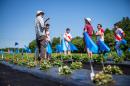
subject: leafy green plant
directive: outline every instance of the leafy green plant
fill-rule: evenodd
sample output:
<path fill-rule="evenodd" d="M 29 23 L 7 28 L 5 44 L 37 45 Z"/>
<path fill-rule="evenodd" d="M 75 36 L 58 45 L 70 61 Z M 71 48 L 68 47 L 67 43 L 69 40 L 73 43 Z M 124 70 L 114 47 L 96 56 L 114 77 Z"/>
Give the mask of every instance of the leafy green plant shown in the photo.
<path fill-rule="evenodd" d="M 104 72 L 100 72 L 96 74 L 93 78 L 93 82 L 98 86 L 105 86 L 113 81 L 112 76 L 113 75 L 107 74 L 102 73 Z"/>
<path fill-rule="evenodd" d="M 103 59 L 104 58 L 100 55 L 93 57 L 94 62 L 99 63 L 101 63 Z"/>
<path fill-rule="evenodd" d="M 57 56 L 59 55 L 55 54 L 52 54 L 52 56 L 51 60 L 54 60 L 52 61 L 57 60 Z"/>
<path fill-rule="evenodd" d="M 13 64 L 17 64 L 19 59 L 18 58 L 14 58 L 12 61 Z"/>
<path fill-rule="evenodd" d="M 3 60 L 4 56 L 3 59 L 1 54 L 0 53 L 0 60 Z"/>
<path fill-rule="evenodd" d="M 21 60 L 23 59 L 19 59 L 17 63 L 18 65 L 22 66 L 26 66 L 28 62 L 26 59 Z"/>
<path fill-rule="evenodd" d="M 41 64 L 40 66 L 40 70 L 46 70 L 50 68 L 51 67 L 51 63 L 48 61 L 44 60 Z"/>
<path fill-rule="evenodd" d="M 120 63 L 124 61 L 124 58 L 118 56 L 114 56 L 113 60 L 115 64 L 116 63 Z"/>
<path fill-rule="evenodd" d="M 81 54 L 81 59 L 83 60 L 80 60 L 84 63 L 88 62 L 89 60 L 89 59 L 86 54 L 82 55 Z"/>
<path fill-rule="evenodd" d="M 62 58 L 64 60 L 70 60 L 71 59 L 71 55 L 63 55 Z"/>
<path fill-rule="evenodd" d="M 7 57 L 3 59 L 7 62 L 12 61 L 12 58 L 11 57 Z"/>
<path fill-rule="evenodd" d="M 122 70 L 117 66 L 113 65 L 115 66 L 108 65 L 108 66 L 103 68 L 103 72 L 107 74 L 114 74 L 119 75 L 123 74 Z"/>
<path fill-rule="evenodd" d="M 31 68 L 36 66 L 35 62 L 31 62 L 33 61 L 27 63 L 27 67 Z"/>
<path fill-rule="evenodd" d="M 89 60 L 89 58 L 85 57 L 87 58 L 83 58 L 82 61 L 84 63 L 88 62 Z"/>
<path fill-rule="evenodd" d="M 72 59 L 72 56 L 70 55 L 58 54 L 60 55 L 56 55 L 52 58 L 55 60 L 57 59 L 58 60 L 68 60 Z"/>
<path fill-rule="evenodd" d="M 126 57 L 124 54 L 124 52 L 120 58 L 115 51 L 115 53 L 114 53 L 112 53 L 112 55 L 114 63 L 119 63 L 123 62 Z"/>
<path fill-rule="evenodd" d="M 72 55 L 72 59 L 76 61 L 80 61 L 82 59 L 81 56 L 82 55 L 74 54 Z"/>
<path fill-rule="evenodd" d="M 63 65 L 63 62 L 60 60 L 55 60 L 53 63 L 54 66 L 59 66 Z"/>
<path fill-rule="evenodd" d="M 55 59 L 59 59 L 60 60 L 63 55 L 59 54 L 54 57 Z"/>
<path fill-rule="evenodd" d="M 126 60 L 130 60 L 130 51 L 127 50 L 125 53 L 126 57 Z"/>
<path fill-rule="evenodd" d="M 59 74 L 64 75 L 68 75 L 72 73 L 72 70 L 70 68 L 70 66 L 69 68 L 66 64 L 66 66 L 63 66 L 59 67 L 58 72 L 59 70 Z"/>
<path fill-rule="evenodd" d="M 80 62 L 72 62 L 71 67 L 73 69 L 78 69 L 82 68 L 82 63 Z"/>

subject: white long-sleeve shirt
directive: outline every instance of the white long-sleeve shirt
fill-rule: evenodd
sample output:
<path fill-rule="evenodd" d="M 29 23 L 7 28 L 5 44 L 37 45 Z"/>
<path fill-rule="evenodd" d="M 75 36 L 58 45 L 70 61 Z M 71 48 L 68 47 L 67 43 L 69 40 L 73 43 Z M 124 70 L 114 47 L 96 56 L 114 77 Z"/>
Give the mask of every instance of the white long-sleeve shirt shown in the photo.
<path fill-rule="evenodd" d="M 50 41 L 50 32 L 49 31 L 45 31 L 47 32 L 45 33 L 47 38 L 45 39 L 48 41 Z"/>
<path fill-rule="evenodd" d="M 35 31 L 37 36 L 40 36 L 45 35 L 44 24 L 44 20 L 42 16 L 37 16 L 35 20 Z"/>
<path fill-rule="evenodd" d="M 66 41 L 70 42 L 72 38 L 71 34 L 69 33 L 64 33 L 64 35 L 63 36 Z"/>
<path fill-rule="evenodd" d="M 124 31 L 120 28 L 116 28 L 118 29 L 115 31 L 115 41 L 121 41 L 122 40 Z"/>

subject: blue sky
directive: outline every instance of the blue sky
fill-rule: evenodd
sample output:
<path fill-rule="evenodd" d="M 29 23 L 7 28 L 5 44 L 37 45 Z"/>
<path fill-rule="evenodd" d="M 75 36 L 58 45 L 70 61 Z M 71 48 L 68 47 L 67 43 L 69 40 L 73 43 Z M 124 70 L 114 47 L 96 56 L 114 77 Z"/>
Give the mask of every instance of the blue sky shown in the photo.
<path fill-rule="evenodd" d="M 64 33 L 65 30 L 68 26 L 71 30 L 71 32 L 73 37 L 78 36 L 82 36 L 83 29 L 84 25 L 84 20 L 85 16 L 86 18 L 88 17 L 92 18 L 92 24 L 94 28 L 95 32 L 97 30 L 96 26 L 99 22 L 100 23 L 102 24 L 104 29 L 107 28 L 112 28 L 114 23 L 122 19 L 122 17 L 126 17 L 126 16 L 130 17 L 130 0 L 0 0 L 0 44 L 0 48 L 10 47 L 14 47 L 14 43 L 17 42 L 19 43 L 19 47 L 23 47 L 24 45 L 28 45 L 31 40 L 35 39 L 35 32 L 34 23 L 35 15 L 37 10 L 43 10 L 45 13 L 45 18 L 50 17 L 50 21 L 49 22 L 51 26 L 50 28 L 51 38 L 56 36 L 57 37 Z"/>

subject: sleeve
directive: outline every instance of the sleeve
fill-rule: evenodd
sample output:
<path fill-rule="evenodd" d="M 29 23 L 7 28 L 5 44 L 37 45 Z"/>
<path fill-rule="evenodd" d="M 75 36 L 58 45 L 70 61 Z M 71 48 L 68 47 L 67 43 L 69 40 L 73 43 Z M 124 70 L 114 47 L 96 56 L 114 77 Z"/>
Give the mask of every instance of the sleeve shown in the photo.
<path fill-rule="evenodd" d="M 69 42 L 70 41 L 72 41 L 67 37 L 69 36 L 65 33 L 63 37 L 64 37 L 65 40 Z"/>
<path fill-rule="evenodd" d="M 124 33 L 124 32 L 120 27 L 119 31 L 122 33 Z"/>
<path fill-rule="evenodd" d="M 101 33 L 104 33 L 104 29 L 101 29 Z"/>
<path fill-rule="evenodd" d="M 85 24 L 84 28 L 84 32 L 87 32 L 87 26 Z"/>
<path fill-rule="evenodd" d="M 66 38 L 66 34 L 64 32 L 63 38 L 64 36 L 64 40 Z"/>
<path fill-rule="evenodd" d="M 35 33 L 39 35 L 41 35 L 40 29 L 38 24 L 37 26 L 38 20 L 39 19 L 35 19 Z"/>
<path fill-rule="evenodd" d="M 72 39 L 72 35 L 70 33 L 70 39 Z"/>

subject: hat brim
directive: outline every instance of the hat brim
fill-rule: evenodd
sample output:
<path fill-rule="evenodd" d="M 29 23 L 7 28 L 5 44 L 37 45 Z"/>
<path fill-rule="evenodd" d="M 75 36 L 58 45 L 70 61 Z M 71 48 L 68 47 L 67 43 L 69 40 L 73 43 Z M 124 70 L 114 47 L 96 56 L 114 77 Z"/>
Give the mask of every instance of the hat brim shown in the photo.
<path fill-rule="evenodd" d="M 36 14 L 37 16 L 41 14 L 44 15 L 46 13 L 42 12 L 39 12 L 41 13 Z"/>
<path fill-rule="evenodd" d="M 92 22 L 90 21 L 85 18 L 84 19 L 84 20 L 90 23 Z"/>
<path fill-rule="evenodd" d="M 84 20 L 87 20 L 85 17 Z"/>

